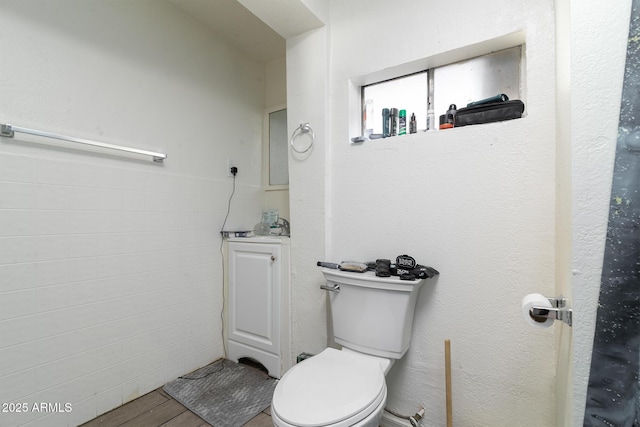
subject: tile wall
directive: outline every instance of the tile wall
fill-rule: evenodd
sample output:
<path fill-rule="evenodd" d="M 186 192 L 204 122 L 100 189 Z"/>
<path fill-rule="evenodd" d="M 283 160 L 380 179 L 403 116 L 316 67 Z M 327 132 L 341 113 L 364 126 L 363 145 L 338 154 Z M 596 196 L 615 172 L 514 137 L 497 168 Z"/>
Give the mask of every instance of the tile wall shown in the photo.
<path fill-rule="evenodd" d="M 0 338 L 0 402 L 28 403 L 29 413 L 2 413 L 2 425 L 59 425 L 84 421 L 137 397 L 221 356 L 222 271 L 219 230 L 226 212 L 232 181 L 163 173 L 161 164 L 139 164 L 134 168 L 107 166 L 0 152 Z M 260 188 L 239 185 L 232 206 L 233 222 L 252 224 L 260 218 Z M 72 403 L 71 414 L 33 412 L 33 403 Z"/>

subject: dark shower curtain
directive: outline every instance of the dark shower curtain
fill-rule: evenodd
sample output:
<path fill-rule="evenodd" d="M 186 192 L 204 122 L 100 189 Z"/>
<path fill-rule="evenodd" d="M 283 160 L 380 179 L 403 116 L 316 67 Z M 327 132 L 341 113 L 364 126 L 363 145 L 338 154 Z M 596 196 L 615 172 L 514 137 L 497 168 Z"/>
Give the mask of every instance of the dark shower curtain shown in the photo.
<path fill-rule="evenodd" d="M 631 16 L 614 168 L 608 225 L 591 366 L 584 421 L 584 427 L 640 427 L 640 389 L 639 376 L 640 354 L 640 0 L 633 0 Z"/>

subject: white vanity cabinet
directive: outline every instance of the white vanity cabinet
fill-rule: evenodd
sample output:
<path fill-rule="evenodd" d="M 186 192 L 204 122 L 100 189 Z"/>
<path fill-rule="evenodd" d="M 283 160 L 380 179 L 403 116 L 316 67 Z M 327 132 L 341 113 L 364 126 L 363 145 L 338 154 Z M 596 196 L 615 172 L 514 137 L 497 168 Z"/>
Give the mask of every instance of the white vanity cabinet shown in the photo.
<path fill-rule="evenodd" d="M 291 366 L 290 345 L 290 323 L 289 318 L 290 308 L 289 273 L 289 239 L 285 237 L 267 237 L 231 238 L 227 240 L 228 263 L 228 293 L 227 325 L 228 355 L 229 359 L 236 361 L 242 358 L 251 358 L 261 363 L 269 372 L 271 376 L 278 378 Z"/>

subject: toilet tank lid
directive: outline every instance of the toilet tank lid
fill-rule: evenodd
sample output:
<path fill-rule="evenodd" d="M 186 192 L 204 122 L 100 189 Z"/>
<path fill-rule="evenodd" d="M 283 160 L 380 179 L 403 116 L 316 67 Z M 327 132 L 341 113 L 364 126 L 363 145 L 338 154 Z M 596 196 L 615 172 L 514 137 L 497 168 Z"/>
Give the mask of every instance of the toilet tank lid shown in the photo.
<path fill-rule="evenodd" d="M 383 395 L 385 386 L 385 378 L 379 363 L 374 360 L 361 357 L 356 354 L 344 352 L 328 347 L 318 355 L 305 360 L 291 368 L 279 382 L 274 392 L 272 409 L 282 419 L 290 424 L 302 426 L 321 426 L 335 423 L 354 416 L 369 407 Z"/>
<path fill-rule="evenodd" d="M 398 276 L 382 277 L 375 276 L 375 272 L 371 271 L 360 273 L 349 272 L 321 267 L 321 271 L 327 281 L 355 286 L 382 289 L 400 292 L 412 292 L 417 290 L 425 283 L 426 279 L 419 279 L 411 281 L 405 280 L 401 280 Z"/>

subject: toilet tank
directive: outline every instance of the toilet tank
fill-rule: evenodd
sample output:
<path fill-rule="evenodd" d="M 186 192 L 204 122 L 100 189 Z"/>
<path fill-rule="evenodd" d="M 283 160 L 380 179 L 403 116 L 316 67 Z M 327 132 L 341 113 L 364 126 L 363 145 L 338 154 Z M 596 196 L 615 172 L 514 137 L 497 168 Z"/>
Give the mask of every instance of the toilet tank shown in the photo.
<path fill-rule="evenodd" d="M 375 276 L 375 272 L 355 273 L 323 268 L 322 272 L 327 282 L 326 288 L 330 288 L 329 297 L 335 342 L 353 350 L 377 356 L 400 359 L 409 348 L 415 307 L 419 290 L 425 280 L 406 281 L 394 276 L 385 278 Z"/>

